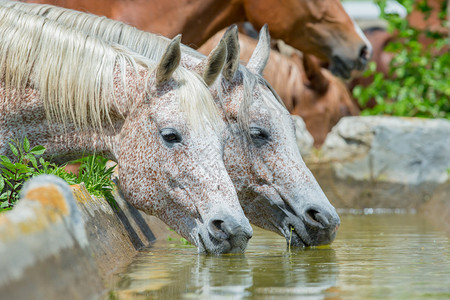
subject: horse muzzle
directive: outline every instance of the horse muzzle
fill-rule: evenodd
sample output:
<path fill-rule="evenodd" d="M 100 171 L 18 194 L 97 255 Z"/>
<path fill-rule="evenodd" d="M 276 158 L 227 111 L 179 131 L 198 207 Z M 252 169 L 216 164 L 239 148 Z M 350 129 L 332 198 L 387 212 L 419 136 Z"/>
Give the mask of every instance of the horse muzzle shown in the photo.
<path fill-rule="evenodd" d="M 371 46 L 365 45 L 367 44 L 362 44 L 357 51 L 358 51 L 354 57 L 350 57 L 341 54 L 337 51 L 333 53 L 331 59 L 330 70 L 333 74 L 337 76 L 345 79 L 349 79 L 353 70 L 361 71 L 365 69 L 368 63 L 371 58 L 372 54 Z"/>
<path fill-rule="evenodd" d="M 212 218 L 204 224 L 199 232 L 199 252 L 209 254 L 216 254 L 214 255 L 229 253 L 243 253 L 247 246 L 249 239 L 253 236 L 253 231 L 250 224 L 247 219 L 243 220 L 238 220 L 228 215 L 222 215 L 218 214 L 217 216 Z"/>
<path fill-rule="evenodd" d="M 289 245 L 298 247 L 315 246 L 324 245 L 332 243 L 336 236 L 337 231 L 340 225 L 340 219 L 333 207 L 331 210 L 329 207 L 322 208 L 318 206 L 309 206 L 300 213 L 293 213 L 293 209 L 289 209 L 284 220 L 284 225 L 281 231 Z"/>

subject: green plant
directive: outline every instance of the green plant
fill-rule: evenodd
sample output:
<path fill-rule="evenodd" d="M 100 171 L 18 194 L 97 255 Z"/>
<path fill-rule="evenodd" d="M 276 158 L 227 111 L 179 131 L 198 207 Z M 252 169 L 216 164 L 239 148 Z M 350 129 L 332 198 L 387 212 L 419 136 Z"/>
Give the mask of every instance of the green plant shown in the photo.
<path fill-rule="evenodd" d="M 177 238 L 179 239 L 174 238 L 170 236 L 168 236 L 167 239 L 169 241 L 176 241 L 178 240 L 179 243 L 184 246 L 194 246 L 189 241 L 182 237 Z M 168 227 L 165 227 L 170 231 L 171 231 L 176 234 L 177 234 L 174 230 Z"/>
<path fill-rule="evenodd" d="M 79 173 L 76 183 L 84 183 L 87 189 L 92 195 L 100 197 L 104 197 L 114 209 L 119 208 L 117 204 L 112 193 L 114 186 L 113 182 L 111 180 L 111 176 L 114 172 L 115 166 L 109 167 L 111 168 L 106 168 L 107 159 L 97 155 L 91 155 L 93 156 L 88 156 L 76 161 L 77 162 L 81 162 Z"/>
<path fill-rule="evenodd" d="M 90 194 L 101 197 L 105 197 L 113 208 L 117 208 L 117 204 L 112 194 L 113 184 L 110 179 L 115 167 L 105 169 L 106 159 L 99 156 L 89 156 L 78 160 L 81 164 L 78 177 L 71 173 L 67 173 L 64 168 L 66 165 L 58 166 L 43 159 L 40 155 L 44 154 L 46 149 L 42 146 L 36 146 L 30 149 L 30 145 L 29 140 L 25 137 L 23 141 L 13 140 L 9 145 L 13 158 L 13 160 L 5 156 L 0 156 L 0 211 L 9 210 L 19 198 L 19 193 L 24 183 L 31 178 L 43 174 L 51 174 L 60 177 L 69 184 L 78 184 L 83 182 Z"/>
<path fill-rule="evenodd" d="M 290 227 L 290 233 L 288 245 L 289 254 L 291 251 L 291 245 L 292 237 L 292 233 L 294 230 L 294 228 L 292 227 Z"/>
<path fill-rule="evenodd" d="M 30 144 L 27 138 L 24 139 L 22 143 L 18 140 L 14 140 L 9 143 L 9 147 L 13 155 L 14 159 L 12 160 L 5 156 L 0 156 L 0 210 L 9 210 L 19 198 L 19 193 L 25 181 L 38 173 L 38 163 L 37 156 L 41 155 L 45 152 L 45 148 L 42 146 L 36 146 L 30 149 Z M 44 161 L 41 157 L 39 160 L 42 165 Z M 47 170 L 49 169 L 47 164 Z"/>
<path fill-rule="evenodd" d="M 370 99 L 375 99 L 376 105 L 372 108 L 368 108 L 362 111 L 362 115 L 371 115 L 384 114 L 400 116 L 411 116 L 435 118 L 450 118 L 450 52 L 448 51 L 449 35 L 436 32 L 419 30 L 410 26 L 407 20 L 395 14 L 385 14 L 386 0 L 376 1 L 380 8 L 382 18 L 388 20 L 388 30 L 395 33 L 397 37 L 393 42 L 389 43 L 385 50 L 394 53 L 394 57 L 390 63 L 388 76 L 377 72 L 375 63 L 371 63 L 364 76 L 374 76 L 371 84 L 365 88 L 361 86 L 354 87 L 353 94 L 364 108 Z M 409 14 L 415 5 L 426 15 L 432 9 L 427 5 L 427 1 L 398 0 L 406 9 Z M 442 27 L 446 28 L 445 14 L 447 1 L 443 1 L 440 15 Z M 419 37 L 426 37 L 432 42 L 428 44 L 419 42 Z"/>

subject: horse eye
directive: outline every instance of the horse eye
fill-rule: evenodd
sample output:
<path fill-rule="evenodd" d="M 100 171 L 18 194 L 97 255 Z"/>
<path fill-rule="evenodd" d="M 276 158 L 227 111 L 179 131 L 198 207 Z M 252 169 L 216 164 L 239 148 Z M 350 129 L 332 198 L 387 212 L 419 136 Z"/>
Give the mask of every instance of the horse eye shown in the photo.
<path fill-rule="evenodd" d="M 171 144 L 180 143 L 182 140 L 181 136 L 175 129 L 171 128 L 165 128 L 160 131 L 160 134 L 165 142 L 169 144 Z"/>
<path fill-rule="evenodd" d="M 269 141 L 270 137 L 269 133 L 264 129 L 257 127 L 250 127 L 250 135 L 254 144 L 256 144 L 258 147 L 263 145 Z"/>

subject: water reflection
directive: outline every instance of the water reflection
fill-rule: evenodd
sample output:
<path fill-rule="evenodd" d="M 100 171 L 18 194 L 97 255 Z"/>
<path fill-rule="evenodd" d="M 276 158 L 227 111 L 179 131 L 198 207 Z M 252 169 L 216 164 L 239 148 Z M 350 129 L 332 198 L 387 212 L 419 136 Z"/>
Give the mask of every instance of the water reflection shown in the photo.
<path fill-rule="evenodd" d="M 286 249 L 284 239 L 274 234 L 255 228 L 254 236 L 245 255 L 224 255 L 220 257 L 197 255 L 195 247 L 184 247 L 178 243 L 162 242 L 139 254 L 131 265 L 116 277 L 110 299 L 119 299 L 280 299 L 373 298 L 383 298 L 450 297 L 450 240 L 444 233 L 431 228 L 415 216 L 387 215 L 385 216 L 343 216 L 340 233 L 333 246 L 308 249 Z"/>
<path fill-rule="evenodd" d="M 284 239 L 256 228 L 254 239 L 245 255 L 204 256 L 196 254 L 195 248 L 170 248 L 165 244 L 158 244 L 153 247 L 142 252 L 119 278 L 115 285 L 114 298 L 125 299 L 173 299 L 186 298 L 209 299 L 213 297 L 217 299 L 226 298 L 240 299 L 255 295 L 264 295 L 266 299 L 276 299 L 281 294 L 310 295 L 322 295 L 326 290 L 335 285 L 338 272 L 335 250 L 329 247 L 310 249 L 295 249 L 287 250 L 284 246 Z"/>

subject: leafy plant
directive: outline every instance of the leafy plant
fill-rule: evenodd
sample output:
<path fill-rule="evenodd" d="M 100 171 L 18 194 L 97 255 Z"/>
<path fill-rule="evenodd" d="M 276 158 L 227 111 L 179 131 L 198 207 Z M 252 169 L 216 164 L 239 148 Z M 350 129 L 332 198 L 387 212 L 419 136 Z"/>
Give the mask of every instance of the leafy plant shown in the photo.
<path fill-rule="evenodd" d="M 75 162 L 81 162 L 77 183 L 84 183 L 87 189 L 92 195 L 105 198 L 113 208 L 117 209 L 118 207 L 116 202 L 112 193 L 114 186 L 113 182 L 111 180 L 111 176 L 114 172 L 115 166 L 108 168 L 106 168 L 107 159 L 97 155 L 93 155 L 80 159 Z"/>
<path fill-rule="evenodd" d="M 400 116 L 411 116 L 435 118 L 450 118 L 450 54 L 448 50 L 449 40 L 448 34 L 442 34 L 438 32 L 424 31 L 411 27 L 407 20 L 395 14 L 385 14 L 386 0 L 377 0 L 381 13 L 381 17 L 388 21 L 388 30 L 395 33 L 397 38 L 384 49 L 395 54 L 390 64 L 388 77 L 381 73 L 376 72 L 376 65 L 372 62 L 363 76 L 373 76 L 373 82 L 367 87 L 357 86 L 352 92 L 364 108 L 370 99 L 375 99 L 376 103 L 374 107 L 363 110 L 362 115 L 371 115 L 384 114 Z M 415 5 L 426 15 L 432 9 L 427 5 L 427 1 L 398 0 L 406 8 L 409 14 Z M 445 2 L 441 9 L 440 17 L 444 28 L 446 28 L 445 14 L 447 1 L 442 1 Z M 418 41 L 423 35 L 432 41 L 429 45 L 423 44 Z"/>
<path fill-rule="evenodd" d="M 193 246 L 189 241 L 182 237 L 176 238 L 174 238 L 170 236 L 168 236 L 167 239 L 169 241 L 177 241 L 177 239 L 179 243 L 184 246 Z M 175 230 L 172 229 L 168 227 L 166 227 L 168 230 L 174 232 L 176 234 Z"/>
<path fill-rule="evenodd" d="M 64 168 L 66 165 L 58 166 L 43 159 L 40 155 L 44 154 L 46 149 L 42 146 L 36 146 L 30 149 L 30 144 L 26 136 L 21 144 L 17 139 L 12 141 L 9 146 L 14 158 L 12 160 L 5 156 L 0 156 L 0 211 L 11 209 L 16 201 L 19 199 L 19 193 L 24 183 L 31 178 L 43 174 L 51 174 L 60 177 L 69 184 L 79 184 L 83 182 L 90 194 L 101 197 L 105 197 L 113 208 L 117 208 L 117 204 L 112 194 L 113 184 L 110 179 L 115 167 L 105 169 L 106 159 L 99 156 L 90 156 L 80 159 L 81 165 L 78 177 L 71 173 L 67 173 Z"/>
<path fill-rule="evenodd" d="M 22 144 L 16 140 L 12 141 L 9 145 L 11 152 L 15 158 L 12 162 L 7 156 L 0 156 L 0 169 L 1 173 L 0 180 L 0 209 L 4 210 L 6 209 L 10 209 L 19 198 L 19 192 L 24 182 L 30 178 L 38 167 L 36 156 L 45 153 L 45 148 L 41 146 L 37 146 L 30 149 L 30 142 L 25 138 Z"/>

